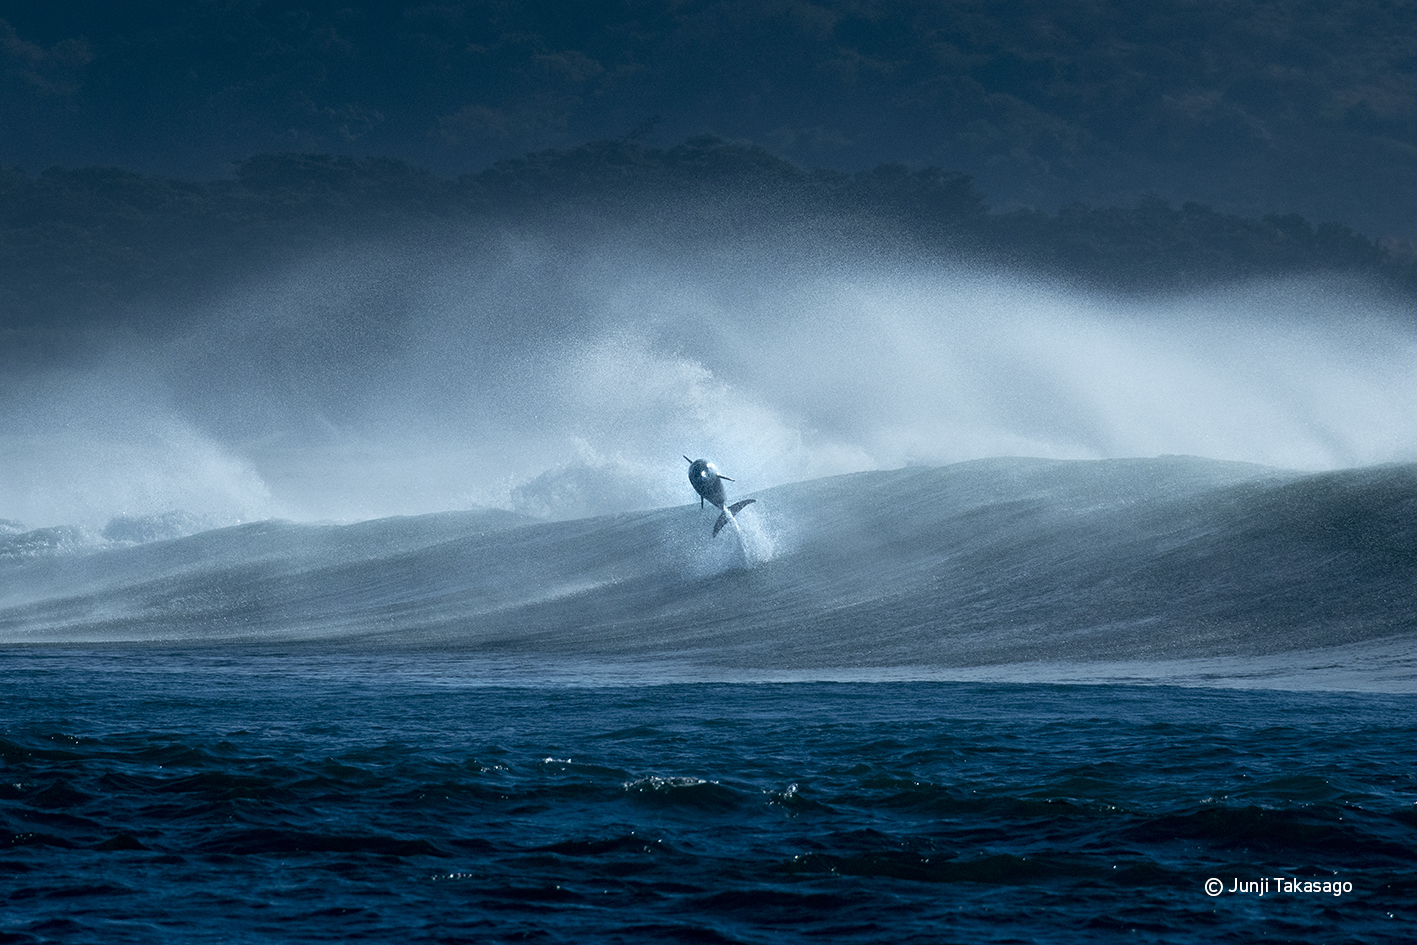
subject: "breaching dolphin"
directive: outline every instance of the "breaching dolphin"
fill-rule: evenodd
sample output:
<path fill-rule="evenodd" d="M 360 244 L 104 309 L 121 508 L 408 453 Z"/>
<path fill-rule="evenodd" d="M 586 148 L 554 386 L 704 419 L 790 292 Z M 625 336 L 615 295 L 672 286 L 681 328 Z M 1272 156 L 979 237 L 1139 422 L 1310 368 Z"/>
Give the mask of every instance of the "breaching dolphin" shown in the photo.
<path fill-rule="evenodd" d="M 690 467 L 688 473 L 691 484 L 701 498 L 701 509 L 705 500 L 723 510 L 712 529 L 714 538 L 729 520 L 730 516 L 735 515 L 746 506 L 754 503 L 756 499 L 746 499 L 729 506 L 725 506 L 727 499 L 723 483 L 735 481 L 730 478 L 719 474 L 714 465 L 705 459 L 692 460 L 684 456 Z"/>

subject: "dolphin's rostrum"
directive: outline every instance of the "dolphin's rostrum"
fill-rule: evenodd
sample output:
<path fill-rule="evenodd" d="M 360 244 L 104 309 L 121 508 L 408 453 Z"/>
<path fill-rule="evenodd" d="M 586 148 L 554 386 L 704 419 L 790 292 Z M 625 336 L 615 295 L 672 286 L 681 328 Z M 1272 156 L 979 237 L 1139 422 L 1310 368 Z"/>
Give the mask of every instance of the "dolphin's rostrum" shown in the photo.
<path fill-rule="evenodd" d="M 683 456 L 690 465 L 688 474 L 691 484 L 701 498 L 701 509 L 705 500 L 723 510 L 713 528 L 713 536 L 716 536 L 732 516 L 748 505 L 754 503 L 756 499 L 746 499 L 726 507 L 727 498 L 723 483 L 735 481 L 719 473 L 712 463 L 705 459 L 691 460 Z"/>

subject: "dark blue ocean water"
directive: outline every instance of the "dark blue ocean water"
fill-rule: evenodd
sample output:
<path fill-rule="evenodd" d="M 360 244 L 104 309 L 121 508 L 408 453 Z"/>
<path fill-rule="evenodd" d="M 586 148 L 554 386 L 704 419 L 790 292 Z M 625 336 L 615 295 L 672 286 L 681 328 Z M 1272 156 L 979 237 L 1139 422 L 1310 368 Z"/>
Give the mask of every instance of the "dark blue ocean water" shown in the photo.
<path fill-rule="evenodd" d="M 562 671 L 550 683 L 470 659 L 424 654 L 61 648 L 0 652 L 0 942 L 530 941 L 549 942 L 1411 942 L 1417 935 L 1417 697 L 1133 686 L 919 682 L 610 684 L 605 677 Z M 1339 887 L 1279 892 L 1275 878 Z M 1264 895 L 1229 888 L 1269 880 Z"/>

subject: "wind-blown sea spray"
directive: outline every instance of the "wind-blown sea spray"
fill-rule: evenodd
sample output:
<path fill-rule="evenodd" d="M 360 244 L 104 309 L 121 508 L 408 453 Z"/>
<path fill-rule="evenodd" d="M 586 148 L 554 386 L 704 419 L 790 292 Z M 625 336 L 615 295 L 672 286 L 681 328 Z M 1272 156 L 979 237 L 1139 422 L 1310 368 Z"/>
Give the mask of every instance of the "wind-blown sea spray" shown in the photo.
<path fill-rule="evenodd" d="M 682 473 L 666 459 L 690 441 L 708 455 L 733 458 L 734 473 L 759 488 L 842 473 L 1008 455 L 1085 459 L 1178 453 L 1314 470 L 1417 458 L 1417 335 L 1408 306 L 1360 283 L 1312 279 L 1257 283 L 1164 297 L 1111 297 L 936 260 L 881 264 L 837 247 L 672 252 L 645 237 L 612 237 L 568 252 L 526 234 L 421 261 L 412 254 L 343 250 L 258 280 L 207 312 L 192 313 L 185 333 L 138 350 L 114 343 L 109 359 L 0 384 L 0 517 L 35 526 L 174 512 L 230 521 L 266 516 L 343 520 L 500 506 L 555 520 L 682 503 Z M 29 382 L 69 394 L 57 399 L 24 395 Z"/>
<path fill-rule="evenodd" d="M 225 443 L 204 429 L 163 389 L 149 358 L 93 367 L 88 371 L 66 370 L 0 380 L 0 516 L 32 527 L 73 526 L 97 533 L 116 529 L 121 536 L 135 520 L 186 520 L 194 531 L 200 522 L 210 527 L 269 517 L 283 513 L 260 473 L 233 443 Z"/>

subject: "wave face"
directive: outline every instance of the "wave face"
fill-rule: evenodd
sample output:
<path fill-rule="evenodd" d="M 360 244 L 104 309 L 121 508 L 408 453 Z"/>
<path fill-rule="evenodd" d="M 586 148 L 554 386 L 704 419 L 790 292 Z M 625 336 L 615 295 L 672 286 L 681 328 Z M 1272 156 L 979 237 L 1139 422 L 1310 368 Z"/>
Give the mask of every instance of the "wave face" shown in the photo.
<path fill-rule="evenodd" d="M 1311 475 L 1182 456 L 1143 460 L 1078 461 L 1001 459 L 838 476 L 764 490 L 734 528 L 710 538 L 713 515 L 695 505 L 558 522 L 537 521 L 508 512 L 445 513 L 336 526 L 270 521 L 145 542 L 132 541 L 142 528 L 119 529 L 122 541 L 23 532 L 0 536 L 0 641 L 217 643 L 316 640 L 353 645 L 467 648 L 489 655 L 591 659 L 666 659 L 683 663 L 767 669 L 843 667 L 955 667 L 1047 661 L 1112 661 L 1261 656 L 1410 638 L 1417 621 L 1417 466 L 1408 463 Z"/>

